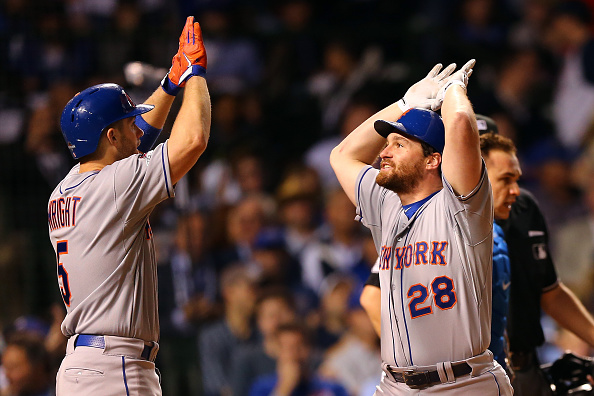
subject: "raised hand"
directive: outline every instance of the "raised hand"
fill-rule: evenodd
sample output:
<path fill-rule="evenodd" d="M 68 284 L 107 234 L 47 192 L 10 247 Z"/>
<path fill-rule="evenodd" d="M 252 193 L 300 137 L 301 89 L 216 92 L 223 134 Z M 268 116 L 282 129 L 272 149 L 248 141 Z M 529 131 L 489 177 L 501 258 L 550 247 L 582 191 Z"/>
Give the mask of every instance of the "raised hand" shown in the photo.
<path fill-rule="evenodd" d="M 434 104 L 437 94 L 442 86 L 446 83 L 447 79 L 455 69 L 456 65 L 452 63 L 444 69 L 442 71 L 442 64 L 438 64 L 433 67 L 426 77 L 411 86 L 407 91 L 402 99 L 397 102 L 400 109 L 404 112 L 411 108 L 420 108 L 431 109 Z"/>
<path fill-rule="evenodd" d="M 179 39 L 179 49 L 172 59 L 172 65 L 168 73 L 162 80 L 161 85 L 164 91 L 173 96 L 177 94 L 190 76 L 203 76 L 206 74 L 207 62 L 206 52 L 203 41 L 201 29 L 199 23 L 194 21 L 194 16 L 189 16 Z"/>
<path fill-rule="evenodd" d="M 473 72 L 473 68 L 476 62 L 476 59 L 471 59 L 463 66 L 459 70 L 454 73 L 448 78 L 440 89 L 436 96 L 436 99 L 433 103 L 431 109 L 435 111 L 441 108 L 447 89 L 453 85 L 457 85 L 461 86 L 465 90 L 466 90 L 469 78 Z"/>

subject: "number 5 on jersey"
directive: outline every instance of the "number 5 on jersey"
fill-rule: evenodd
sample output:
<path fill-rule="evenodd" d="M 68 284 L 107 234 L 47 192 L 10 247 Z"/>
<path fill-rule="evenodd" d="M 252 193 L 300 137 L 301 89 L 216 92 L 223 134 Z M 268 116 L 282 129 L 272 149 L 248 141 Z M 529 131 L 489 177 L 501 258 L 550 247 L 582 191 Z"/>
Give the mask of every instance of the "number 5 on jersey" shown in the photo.
<path fill-rule="evenodd" d="M 62 297 L 64 302 L 66 306 L 70 307 L 71 298 L 71 294 L 69 285 L 68 274 L 63 265 L 60 261 L 60 255 L 68 253 L 68 240 L 57 241 L 56 247 L 58 270 L 57 268 L 58 276 L 58 282 Z"/>

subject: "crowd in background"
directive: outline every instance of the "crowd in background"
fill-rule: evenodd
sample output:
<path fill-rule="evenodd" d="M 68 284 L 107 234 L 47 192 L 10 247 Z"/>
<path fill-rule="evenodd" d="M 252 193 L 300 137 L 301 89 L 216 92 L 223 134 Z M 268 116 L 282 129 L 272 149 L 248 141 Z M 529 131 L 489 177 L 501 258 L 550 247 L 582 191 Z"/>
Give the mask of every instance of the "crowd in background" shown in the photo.
<path fill-rule="evenodd" d="M 56 280 L 56 262 L 48 236 L 46 207 L 49 194 L 74 163 L 60 133 L 59 117 L 66 102 L 77 92 L 93 84 L 112 81 L 123 86 L 139 104 L 159 85 L 177 49 L 177 35 L 187 15 L 194 15 L 201 25 L 208 57 L 207 79 L 212 99 L 212 127 L 209 145 L 200 161 L 176 187 L 176 198 L 160 205 L 151 217 L 159 264 L 160 351 L 157 359 L 165 395 L 246 396 L 252 384 L 263 375 L 299 370 L 342 385 L 351 396 L 366 394 L 366 384 L 379 382 L 379 342 L 358 302 L 359 293 L 377 256 L 370 233 L 354 220 L 356 210 L 341 190 L 328 162 L 330 151 L 350 131 L 381 108 L 397 100 L 437 62 L 462 64 L 472 58 L 478 59 L 468 92 L 476 112 L 496 119 L 501 133 L 515 140 L 523 170 L 521 183 L 535 194 L 548 221 L 558 275 L 591 310 L 594 306 L 594 25 L 592 18 L 594 1 L 514 0 L 427 0 L 420 2 L 381 0 L 67 0 L 5 0 L 0 3 L 0 255 L 0 313 L 3 372 L 0 387 L 19 395 L 52 387 L 53 373 L 65 347 L 58 328 L 64 313 Z M 550 324 L 548 339 L 556 342 L 543 352 L 543 362 L 554 358 L 567 347 L 587 355 L 592 352 Z M 31 372 L 13 370 L 20 360 Z M 294 339 L 282 338 L 283 331 L 302 336 Z M 167 124 L 160 140 L 166 139 L 171 124 Z"/>

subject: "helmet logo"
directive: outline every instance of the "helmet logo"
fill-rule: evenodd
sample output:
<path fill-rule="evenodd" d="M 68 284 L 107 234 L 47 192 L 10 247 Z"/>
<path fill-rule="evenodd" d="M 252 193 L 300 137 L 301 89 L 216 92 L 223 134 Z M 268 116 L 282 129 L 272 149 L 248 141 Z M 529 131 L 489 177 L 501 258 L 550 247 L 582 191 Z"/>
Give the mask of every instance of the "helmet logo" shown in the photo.
<path fill-rule="evenodd" d="M 122 91 L 122 95 L 120 97 L 124 111 L 127 113 L 133 110 L 136 106 L 135 104 L 128 94 L 123 90 Z"/>

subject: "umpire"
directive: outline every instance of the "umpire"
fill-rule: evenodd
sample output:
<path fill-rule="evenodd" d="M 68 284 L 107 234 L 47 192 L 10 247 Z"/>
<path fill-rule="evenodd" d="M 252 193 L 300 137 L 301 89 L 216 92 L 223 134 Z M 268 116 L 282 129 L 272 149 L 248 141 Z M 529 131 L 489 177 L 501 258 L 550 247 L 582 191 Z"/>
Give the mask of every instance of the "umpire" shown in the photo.
<path fill-rule="evenodd" d="M 544 217 L 534 197 L 527 191 L 518 187 L 517 181 L 521 173 L 513 144 L 509 139 L 497 135 L 497 126 L 489 117 L 477 116 L 477 123 L 481 136 L 481 150 L 493 188 L 497 224 L 503 229 L 508 246 L 511 269 L 510 303 L 507 330 L 509 339 L 510 361 L 515 374 L 512 384 L 516 396 L 552 395 L 549 383 L 541 370 L 536 350 L 545 341 L 540 319 L 542 309 L 562 327 L 572 332 L 590 345 L 594 347 L 594 320 L 576 296 L 558 279 L 548 246 L 549 235 Z M 507 218 L 504 213 L 497 213 L 498 208 L 504 208 L 512 205 Z M 503 148 L 496 142 L 505 142 L 511 146 L 511 150 Z M 511 164 L 516 164 L 519 174 L 509 170 L 515 167 Z"/>

